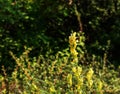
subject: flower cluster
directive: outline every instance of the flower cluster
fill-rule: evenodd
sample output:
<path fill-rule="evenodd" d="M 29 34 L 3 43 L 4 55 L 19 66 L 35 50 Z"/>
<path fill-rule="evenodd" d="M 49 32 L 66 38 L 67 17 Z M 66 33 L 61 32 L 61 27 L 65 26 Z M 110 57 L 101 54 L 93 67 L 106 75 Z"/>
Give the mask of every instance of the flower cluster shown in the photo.
<path fill-rule="evenodd" d="M 98 92 L 100 92 L 100 94 L 102 94 L 102 90 L 103 84 L 101 80 L 99 80 L 98 83 Z"/>
<path fill-rule="evenodd" d="M 77 45 L 76 40 L 76 32 L 75 32 L 70 35 L 72 36 L 69 36 L 69 41 L 70 47 L 70 51 L 74 59 L 72 60 L 76 62 L 78 61 L 77 56 L 78 54 L 76 50 Z"/>
<path fill-rule="evenodd" d="M 88 85 L 91 89 L 91 87 L 93 84 L 93 82 L 92 77 L 94 72 L 92 68 L 90 68 L 86 76 L 87 80 L 89 85 Z"/>
<path fill-rule="evenodd" d="M 68 74 L 67 77 L 68 86 L 72 86 L 72 74 Z"/>

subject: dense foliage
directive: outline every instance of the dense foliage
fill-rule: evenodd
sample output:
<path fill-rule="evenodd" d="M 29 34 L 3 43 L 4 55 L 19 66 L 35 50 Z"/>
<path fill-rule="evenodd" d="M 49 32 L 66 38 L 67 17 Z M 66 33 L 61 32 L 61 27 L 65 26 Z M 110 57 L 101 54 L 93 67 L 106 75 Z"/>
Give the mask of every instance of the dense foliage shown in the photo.
<path fill-rule="evenodd" d="M 85 56 L 86 52 L 86 48 L 84 44 L 85 39 L 84 34 L 77 34 L 76 36 L 76 32 L 73 32 L 69 38 L 69 43 L 70 48 L 68 48 L 62 51 L 57 51 L 59 52 L 54 55 L 49 55 L 47 58 L 42 55 L 39 55 L 39 57 L 35 57 L 31 59 L 29 56 L 30 51 L 33 49 L 29 48 L 25 47 L 25 51 L 21 54 L 19 58 L 14 55 L 11 51 L 10 54 L 14 60 L 15 60 L 16 64 L 14 71 L 13 71 L 11 76 L 10 76 L 6 73 L 6 69 L 2 65 L 2 69 L 4 76 L 1 75 L 0 78 L 1 83 L 0 86 L 1 86 L 0 91 L 3 94 L 34 94 L 32 93 L 39 94 L 90 94 L 118 94 L 120 91 L 120 85 L 119 87 L 120 81 L 119 77 L 119 72 L 120 66 L 118 69 L 114 70 L 116 68 L 112 65 L 108 66 L 107 59 L 107 53 L 104 53 L 104 57 L 103 58 L 99 58 L 99 56 L 92 55 L 87 58 Z M 76 40 L 77 36 L 78 37 L 82 38 L 80 40 Z M 88 58 L 91 58 L 88 63 Z"/>
<path fill-rule="evenodd" d="M 20 89 L 20 92 L 24 92 L 29 93 L 18 87 L 24 86 L 20 84 L 25 84 L 24 79 L 29 79 L 29 75 L 31 75 L 34 70 L 32 79 L 36 79 L 33 81 L 33 86 L 30 87 L 32 91 L 37 90 L 34 88 L 40 88 L 44 91 L 49 92 L 49 87 L 47 82 L 41 82 L 35 80 L 42 79 L 41 81 L 45 80 L 44 76 L 48 77 L 47 80 L 53 80 L 49 82 L 52 83 L 54 79 L 58 79 L 57 86 L 53 87 L 59 90 L 55 92 L 68 92 L 76 93 L 74 86 L 77 82 L 77 77 L 70 72 L 72 70 L 71 67 L 79 68 L 83 68 L 83 72 L 82 74 L 83 80 L 86 80 L 85 76 L 88 66 L 90 69 L 94 67 L 93 71 L 99 72 L 94 74 L 95 78 L 97 75 L 98 77 L 92 81 L 101 80 L 109 86 L 103 86 L 109 88 L 114 88 L 110 84 L 114 83 L 115 87 L 117 87 L 117 83 L 114 81 L 118 81 L 117 76 L 120 63 L 120 29 L 120 0 L 0 0 L 0 70 L 1 77 L 0 78 L 3 83 L 0 85 L 4 87 L 4 84 L 7 84 L 6 82 L 11 83 L 11 79 L 17 79 L 18 82 L 12 81 L 17 85 L 16 90 Z M 70 52 L 68 49 L 71 44 L 69 37 L 72 32 L 77 32 L 77 39 L 78 43 L 72 47 L 78 49 L 74 50 L 70 47 Z M 64 72 L 68 73 L 68 79 L 72 75 L 74 80 L 75 80 L 74 84 L 67 87 L 61 87 L 67 84 L 70 84 L 63 80 L 65 80 L 67 76 Z M 52 69 L 45 69 L 49 67 L 47 66 L 52 66 L 56 68 L 52 73 L 48 71 Z M 58 74 L 62 75 L 61 72 L 61 68 L 63 65 L 63 79 L 59 78 Z M 29 86 L 28 84 L 32 84 L 32 80 L 26 84 L 24 88 L 26 91 Z M 87 83 L 83 83 L 83 89 L 87 92 Z M 89 92 L 96 92 L 96 86 L 94 83 L 94 88 Z M 77 62 L 77 65 L 73 65 L 68 62 L 73 62 L 72 60 L 76 60 L 74 62 Z M 29 51 L 28 48 L 32 49 L 29 54 L 29 57 L 27 56 Z M 112 78 L 106 83 L 108 77 Z M 32 68 L 27 68 L 29 63 Z M 27 74 L 25 72 L 29 72 L 27 78 L 25 77 Z M 120 91 L 116 89 L 112 89 L 114 93 L 114 91 Z M 46 86 L 41 87 L 40 84 L 44 85 Z M 37 62 L 41 62 L 41 63 L 36 65 Z M 43 71 L 43 75 L 39 73 Z M 113 80 L 112 75 L 115 75 Z M 75 54 L 72 57 L 71 54 Z M 112 71 L 110 69 L 112 65 Z M 54 78 L 55 74 L 57 78 Z M 64 88 L 66 90 L 60 90 Z M 107 92 L 105 89 L 103 92 Z M 40 77 L 37 78 L 38 74 Z M 61 88 L 58 89 L 59 85 Z M 8 92 L 4 90 L 3 92 Z M 87 68 L 84 67 L 87 65 Z M 114 69 L 115 66 L 116 72 Z M 22 73 L 25 73 L 23 76 Z M 26 49 L 24 52 L 24 48 Z M 108 73 L 110 70 L 110 74 Z M 103 75 L 107 73 L 107 75 Z M 56 71 L 59 70 L 59 72 Z M 22 77 L 19 76 L 22 75 Z M 1 92 L 1 87 L 0 91 Z"/>

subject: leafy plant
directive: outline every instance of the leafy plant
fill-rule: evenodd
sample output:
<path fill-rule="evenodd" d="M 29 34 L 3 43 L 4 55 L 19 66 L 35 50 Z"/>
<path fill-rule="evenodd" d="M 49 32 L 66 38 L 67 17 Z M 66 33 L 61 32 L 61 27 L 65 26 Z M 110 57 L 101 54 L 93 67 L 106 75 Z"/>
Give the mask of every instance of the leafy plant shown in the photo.
<path fill-rule="evenodd" d="M 104 66 L 103 68 L 102 66 L 102 62 L 106 61 L 104 56 L 104 59 L 97 60 L 97 56 L 90 57 L 88 58 L 93 58 L 88 62 L 92 62 L 87 65 L 85 64 L 79 64 L 80 59 L 79 58 L 80 54 L 84 54 L 82 53 L 85 51 L 81 48 L 85 48 L 84 41 L 85 40 L 81 38 L 84 38 L 83 34 L 78 34 L 74 31 L 69 38 L 69 44 L 70 50 L 69 48 L 63 51 L 57 51 L 59 52 L 55 55 L 51 55 L 49 54 L 47 58 L 42 55 L 42 54 L 37 57 L 29 58 L 29 54 L 32 49 L 30 48 L 25 47 L 24 46 L 25 50 L 20 56 L 21 57 L 17 57 L 10 51 L 11 57 L 15 60 L 16 64 L 14 71 L 13 71 L 11 76 L 10 76 L 6 74 L 6 70 L 3 65 L 3 75 L 5 76 L 0 76 L 1 85 L 0 92 L 4 94 L 8 93 L 11 94 L 13 93 L 18 94 L 36 93 L 39 94 L 66 94 L 85 94 L 89 93 L 96 94 L 108 94 L 115 93 L 113 94 L 120 92 L 120 88 L 119 84 L 120 80 L 118 76 L 119 76 L 119 72 L 114 70 L 114 66 L 110 65 L 108 65 L 109 67 Z M 79 35 L 81 43 L 80 45 L 78 41 L 76 35 Z M 82 57 L 84 61 L 83 63 L 87 62 L 86 61 L 86 57 L 83 55 Z M 80 53 L 79 54 L 79 50 L 80 49 L 82 49 L 82 52 Z M 78 46 L 80 48 L 79 49 L 77 49 Z"/>

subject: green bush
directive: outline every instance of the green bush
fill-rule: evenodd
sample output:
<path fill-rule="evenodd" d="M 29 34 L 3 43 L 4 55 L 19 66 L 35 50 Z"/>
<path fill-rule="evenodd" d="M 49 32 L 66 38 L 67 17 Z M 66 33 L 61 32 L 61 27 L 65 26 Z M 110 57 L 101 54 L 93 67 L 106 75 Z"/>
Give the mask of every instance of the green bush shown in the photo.
<path fill-rule="evenodd" d="M 3 65 L 2 69 L 4 76 L 0 76 L 1 85 L 0 92 L 4 94 L 8 93 L 11 94 L 29 94 L 33 93 L 42 94 L 86 94 L 90 93 L 95 94 L 93 93 L 102 94 L 109 94 L 113 93 L 116 94 L 120 91 L 119 87 L 120 88 L 119 84 L 120 80 L 118 76 L 120 72 L 114 70 L 114 66 L 110 65 L 107 64 L 108 67 L 106 67 L 107 53 L 105 53 L 104 58 L 97 59 L 97 56 L 90 56 L 91 60 L 87 61 L 85 55 L 86 51 L 84 43 L 85 39 L 84 34 L 80 33 L 81 34 L 76 34 L 74 31 L 69 38 L 69 48 L 66 49 L 62 51 L 57 51 L 59 52 L 55 55 L 49 55 L 46 59 L 42 54 L 37 57 L 29 58 L 29 54 L 32 49 L 30 48 L 26 48 L 25 46 L 25 51 L 19 56 L 21 57 L 16 57 L 11 51 L 10 53 L 13 59 L 15 60 L 16 64 L 14 71 L 13 71 L 11 76 L 6 75 L 6 70 Z M 83 63 L 81 65 L 79 62 L 82 58 Z M 91 62 L 87 65 L 86 66 L 86 62 Z M 80 40 L 75 39 L 78 37 Z"/>

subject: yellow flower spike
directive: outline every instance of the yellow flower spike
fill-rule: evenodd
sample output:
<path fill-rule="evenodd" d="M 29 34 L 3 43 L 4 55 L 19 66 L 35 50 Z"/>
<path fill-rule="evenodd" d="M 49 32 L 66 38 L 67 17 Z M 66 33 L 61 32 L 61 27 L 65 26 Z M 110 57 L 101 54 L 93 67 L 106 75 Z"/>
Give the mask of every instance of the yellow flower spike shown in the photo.
<path fill-rule="evenodd" d="M 76 58 L 78 54 L 76 50 L 74 49 L 70 49 L 71 54 L 75 57 L 76 55 Z"/>
<path fill-rule="evenodd" d="M 89 84 L 89 88 L 91 88 L 93 84 L 93 80 L 89 80 L 88 82 Z"/>
<path fill-rule="evenodd" d="M 79 67 L 79 65 L 76 69 L 75 75 L 77 78 L 78 80 L 82 72 L 82 67 Z"/>
<path fill-rule="evenodd" d="M 50 89 L 50 93 L 55 93 L 56 91 L 54 86 L 51 86 Z"/>
<path fill-rule="evenodd" d="M 78 57 L 77 59 L 78 52 L 76 50 L 77 45 L 76 38 L 76 32 L 75 32 L 70 35 L 72 36 L 69 36 L 69 40 L 70 48 L 70 52 L 73 57 L 73 62 L 78 62 Z"/>
<path fill-rule="evenodd" d="M 72 36 L 69 36 L 69 40 L 70 48 L 70 52 L 73 54 L 77 51 L 75 50 L 77 45 L 76 40 L 76 32 L 75 32 L 70 35 Z"/>
<path fill-rule="evenodd" d="M 73 67 L 72 70 L 75 74 L 77 70 L 76 67 Z"/>
<path fill-rule="evenodd" d="M 90 68 L 86 76 L 86 77 L 89 82 L 92 78 L 94 72 L 92 68 Z"/>
<path fill-rule="evenodd" d="M 72 36 L 69 36 L 69 42 L 70 44 L 74 43 L 75 40 L 76 42 L 76 32 L 75 32 L 70 35 Z"/>
<path fill-rule="evenodd" d="M 90 68 L 86 76 L 86 77 L 88 81 L 88 87 L 91 88 L 93 84 L 93 82 L 92 77 L 94 72 L 92 68 Z"/>
<path fill-rule="evenodd" d="M 98 91 L 101 91 L 103 86 L 103 84 L 99 79 L 98 84 Z"/>
<path fill-rule="evenodd" d="M 82 67 L 79 67 L 78 65 L 77 70 L 79 76 L 80 76 L 82 71 Z"/>
<path fill-rule="evenodd" d="M 67 82 L 69 86 L 72 86 L 72 74 L 68 74 L 67 77 Z"/>
<path fill-rule="evenodd" d="M 78 81 L 77 84 L 77 90 L 81 90 L 80 89 L 83 85 L 83 78 L 80 78 L 76 81 Z"/>

